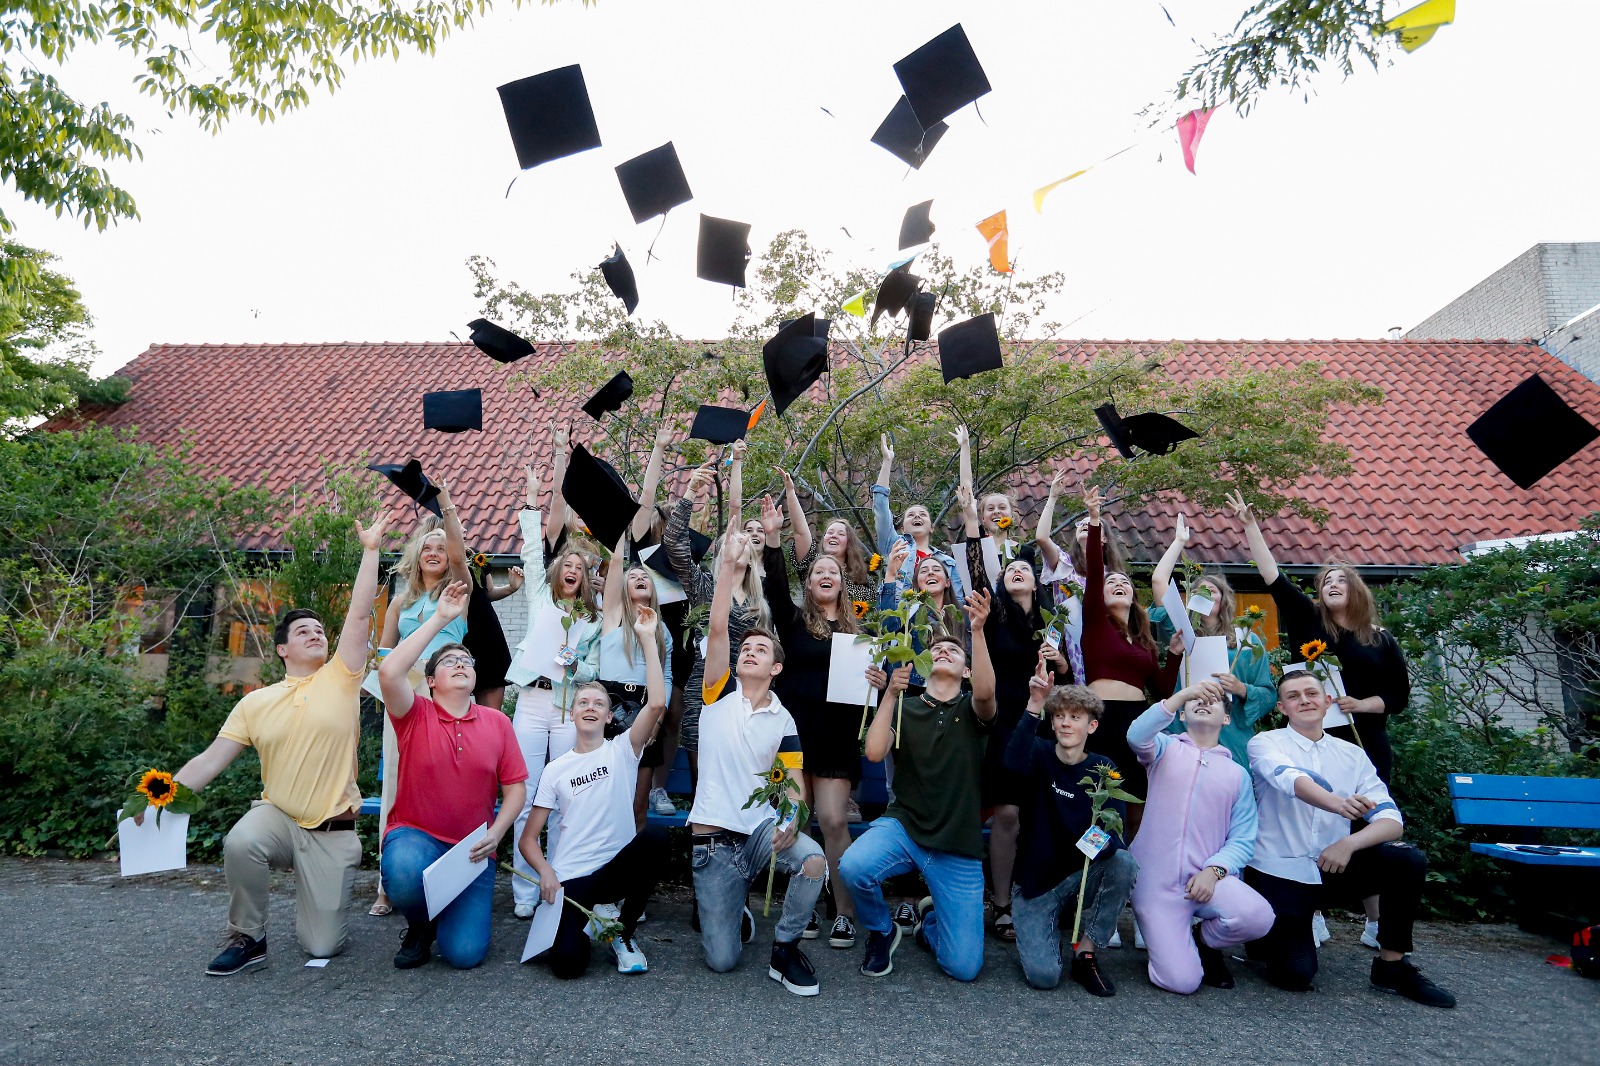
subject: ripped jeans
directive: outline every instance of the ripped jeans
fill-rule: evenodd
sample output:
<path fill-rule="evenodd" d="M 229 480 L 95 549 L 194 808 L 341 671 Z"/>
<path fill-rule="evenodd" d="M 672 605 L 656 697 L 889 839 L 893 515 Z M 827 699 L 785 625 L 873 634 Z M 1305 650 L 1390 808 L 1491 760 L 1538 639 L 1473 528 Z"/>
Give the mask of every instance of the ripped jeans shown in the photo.
<path fill-rule="evenodd" d="M 771 842 L 775 823 L 770 819 L 747 836 L 723 831 L 708 839 L 697 835 L 692 838 L 691 862 L 704 954 L 709 969 L 725 973 L 736 966 L 741 952 L 741 917 L 752 882 L 766 877 L 772 857 Z M 802 865 L 815 855 L 821 862 L 823 851 L 817 843 L 802 833 L 789 848 L 777 855 L 777 869 L 790 876 L 775 934 L 775 942 L 797 942 L 809 923 L 823 884 L 822 872 L 812 879 L 801 872 Z"/>

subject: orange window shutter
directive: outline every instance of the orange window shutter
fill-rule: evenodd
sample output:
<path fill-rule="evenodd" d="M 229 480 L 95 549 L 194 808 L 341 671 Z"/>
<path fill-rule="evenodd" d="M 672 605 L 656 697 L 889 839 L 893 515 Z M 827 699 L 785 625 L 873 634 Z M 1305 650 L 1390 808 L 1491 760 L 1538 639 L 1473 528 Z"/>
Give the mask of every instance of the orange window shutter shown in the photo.
<path fill-rule="evenodd" d="M 1253 606 L 1265 611 L 1266 617 L 1257 630 L 1269 651 L 1275 650 L 1279 645 L 1279 617 L 1275 602 L 1269 593 L 1261 592 L 1238 592 L 1235 597 L 1238 611 L 1242 614 Z"/>

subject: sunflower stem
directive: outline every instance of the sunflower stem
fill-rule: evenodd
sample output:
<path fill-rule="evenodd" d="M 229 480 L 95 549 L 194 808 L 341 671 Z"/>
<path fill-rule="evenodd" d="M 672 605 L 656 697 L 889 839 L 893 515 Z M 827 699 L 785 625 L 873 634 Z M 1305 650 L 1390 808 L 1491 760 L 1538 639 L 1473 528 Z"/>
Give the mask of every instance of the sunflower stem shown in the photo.
<path fill-rule="evenodd" d="M 1081 926 L 1081 922 L 1087 884 L 1087 878 L 1091 859 L 1085 856 L 1083 873 L 1080 882 L 1080 886 L 1076 906 L 1073 929 L 1070 942 L 1075 952 Z"/>

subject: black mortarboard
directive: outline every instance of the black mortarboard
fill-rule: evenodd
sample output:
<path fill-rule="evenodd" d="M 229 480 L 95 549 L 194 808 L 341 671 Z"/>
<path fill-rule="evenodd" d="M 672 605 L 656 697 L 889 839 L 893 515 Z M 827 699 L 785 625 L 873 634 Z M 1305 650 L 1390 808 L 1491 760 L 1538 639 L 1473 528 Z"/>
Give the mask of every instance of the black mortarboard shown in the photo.
<path fill-rule="evenodd" d="M 914 169 L 919 169 L 948 128 L 945 123 L 939 122 L 925 130 L 918 121 L 906 98 L 902 96 L 871 137 L 871 142 L 882 147 Z"/>
<path fill-rule="evenodd" d="M 480 318 L 468 323 L 471 342 L 487 355 L 501 363 L 510 363 L 532 354 L 535 350 L 532 344 L 514 333 L 485 319 Z"/>
<path fill-rule="evenodd" d="M 600 421 L 606 413 L 616 411 L 634 394 L 634 384 L 630 375 L 625 371 L 621 371 L 600 388 L 581 408 L 591 418 Z"/>
<path fill-rule="evenodd" d="M 599 267 L 608 286 L 614 294 L 623 301 L 628 314 L 632 314 L 639 301 L 637 284 L 633 270 L 620 246 L 616 244 L 612 255 L 602 260 Z"/>
<path fill-rule="evenodd" d="M 697 254 L 697 276 L 701 279 L 742 288 L 745 284 L 745 272 L 750 253 L 748 241 L 751 225 L 701 214 Z"/>
<path fill-rule="evenodd" d="M 918 124 L 927 128 L 991 91 L 991 87 L 962 27 L 958 23 L 893 65 Z"/>
<path fill-rule="evenodd" d="M 598 542 L 608 550 L 617 543 L 632 522 L 640 505 L 615 469 L 603 460 L 593 456 L 580 444 L 573 447 L 561 491 L 564 499 L 578 515 Z"/>
<path fill-rule="evenodd" d="M 517 155 L 520 168 L 525 170 L 549 161 L 601 146 L 601 140 L 580 66 L 570 65 L 499 86 L 498 90 Z"/>
<path fill-rule="evenodd" d="M 451 433 L 482 429 L 482 394 L 480 389 L 430 392 L 423 395 L 423 415 L 425 428 Z"/>
<path fill-rule="evenodd" d="M 442 518 L 442 512 L 437 500 L 439 489 L 422 473 L 421 464 L 417 459 L 412 459 L 405 464 L 369 464 L 368 468 L 383 475 L 397 488 L 416 503 Z"/>
<path fill-rule="evenodd" d="M 1160 413 L 1147 413 L 1126 417 L 1119 416 L 1113 404 L 1108 403 L 1095 409 L 1095 413 L 1115 448 L 1124 459 L 1135 458 L 1134 447 L 1150 454 L 1168 454 L 1182 441 L 1200 438 L 1198 434 L 1171 417 Z"/>
<path fill-rule="evenodd" d="M 904 215 L 899 235 L 898 248 L 901 250 L 928 242 L 936 228 L 929 217 L 933 201 L 929 200 L 909 208 Z"/>
<path fill-rule="evenodd" d="M 937 302 L 935 294 L 928 292 L 916 294 L 911 306 L 908 333 L 909 339 L 913 341 L 927 341 L 931 335 L 931 328 Z"/>
<path fill-rule="evenodd" d="M 763 347 L 763 366 L 776 411 L 780 415 L 828 370 L 828 320 L 817 321 L 813 312 L 785 323 Z"/>
<path fill-rule="evenodd" d="M 909 273 L 909 261 L 889 271 L 881 282 L 875 297 L 869 328 L 874 328 L 879 316 L 885 311 L 896 316 L 910 306 L 920 287 L 922 278 Z"/>
<path fill-rule="evenodd" d="M 1563 401 L 1541 376 L 1535 373 L 1492 406 L 1467 428 L 1467 434 L 1482 452 L 1520 488 L 1528 489 L 1600 436 L 1600 431 Z"/>
<path fill-rule="evenodd" d="M 940 332 L 938 336 L 939 356 L 945 384 L 958 379 L 967 378 L 983 372 L 1003 368 L 1003 363 L 995 316 L 990 312 L 954 325 Z"/>
<path fill-rule="evenodd" d="M 730 444 L 745 437 L 749 426 L 749 412 L 743 410 L 702 404 L 698 409 L 689 434 L 690 439 L 703 440 L 716 445 Z"/>
<path fill-rule="evenodd" d="M 679 582 L 680 578 L 671 561 L 665 546 L 661 546 L 644 560 L 644 565 L 672 582 Z M 691 528 L 687 532 L 692 558 L 697 563 L 704 559 L 712 544 L 711 538 Z"/>
<path fill-rule="evenodd" d="M 676 206 L 690 201 L 693 197 L 673 144 L 669 143 L 626 161 L 615 168 L 618 179 L 636 224 L 666 213 Z"/>

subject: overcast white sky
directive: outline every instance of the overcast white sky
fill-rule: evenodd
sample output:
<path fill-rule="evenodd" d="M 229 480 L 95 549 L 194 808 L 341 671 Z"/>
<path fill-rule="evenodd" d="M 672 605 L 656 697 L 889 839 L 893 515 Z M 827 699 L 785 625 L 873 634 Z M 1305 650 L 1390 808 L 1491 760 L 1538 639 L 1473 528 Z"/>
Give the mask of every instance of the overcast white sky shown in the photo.
<path fill-rule="evenodd" d="M 495 13 L 443 43 L 437 55 L 351 66 L 343 90 L 265 128 L 243 120 L 214 138 L 132 96 L 130 64 L 113 53 L 85 53 L 67 69 L 69 88 L 135 108 L 145 160 L 115 168 L 143 217 L 100 234 L 3 194 L 22 241 L 59 252 L 96 316 L 101 372 L 116 368 L 154 342 L 446 340 L 477 313 L 463 261 L 478 252 L 533 290 L 562 289 L 620 240 L 640 272 L 641 313 L 689 335 L 719 336 L 730 318 L 729 290 L 693 277 L 698 212 L 751 222 L 757 251 L 780 229 L 802 227 L 848 262 L 878 267 L 891 258 L 903 209 L 931 196 L 939 241 L 962 262 L 986 260 L 974 223 L 1001 207 L 1010 211 L 1013 256 L 1024 271 L 1064 270 L 1069 284 L 1055 312 L 1075 336 L 1098 338 L 1354 338 L 1412 325 L 1536 241 L 1600 240 L 1600 141 L 1595 134 L 1600 4 L 1569 0 L 1460 0 L 1457 22 L 1383 71 L 1322 78 L 1309 102 L 1278 92 L 1245 119 L 1219 111 L 1202 140 L 1196 177 L 1184 170 L 1174 135 L 1147 132 L 1136 112 L 1165 96 L 1208 35 L 1229 25 L 1248 0 L 1168 0 L 1176 30 L 1153 0 L 994 3 L 701 0 L 575 0 Z M 921 172 L 912 172 L 867 139 L 899 94 L 892 63 L 955 22 L 964 23 L 995 91 L 959 114 Z M 504 196 L 517 165 L 494 87 L 573 61 L 583 64 L 605 147 L 531 170 Z M 675 141 L 697 199 L 673 211 L 647 270 L 643 258 L 659 222 L 634 227 L 611 167 L 668 140 Z M 1144 137 L 1149 142 L 1057 190 L 1035 216 L 1030 191 Z"/>

